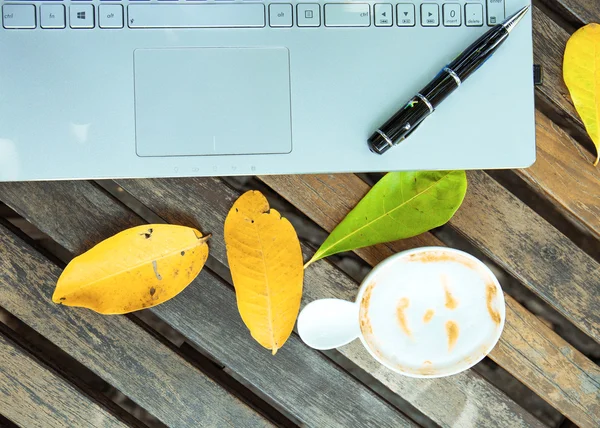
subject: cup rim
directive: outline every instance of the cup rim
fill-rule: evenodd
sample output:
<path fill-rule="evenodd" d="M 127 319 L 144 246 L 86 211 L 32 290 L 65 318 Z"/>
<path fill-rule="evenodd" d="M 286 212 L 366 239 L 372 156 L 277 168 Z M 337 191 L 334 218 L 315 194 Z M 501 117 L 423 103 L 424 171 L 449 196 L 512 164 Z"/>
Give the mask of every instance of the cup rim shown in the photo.
<path fill-rule="evenodd" d="M 506 317 L 506 305 L 503 290 L 496 276 L 488 266 L 479 259 L 468 253 L 454 248 L 437 246 L 426 246 L 402 251 L 387 258 L 374 267 L 364 279 L 361 284 L 355 302 L 359 308 L 359 317 L 358 321 L 360 325 L 360 307 L 364 292 L 367 286 L 375 275 L 382 269 L 389 264 L 394 263 L 397 259 L 404 258 L 412 254 L 416 254 L 431 251 L 441 251 L 459 254 L 473 261 L 484 269 L 489 275 L 496 287 L 497 292 L 500 299 L 500 307 L 501 323 L 493 340 L 482 355 L 463 366 L 445 373 L 427 374 L 419 374 L 407 372 L 400 369 L 389 364 L 376 355 L 367 342 L 361 329 L 359 329 L 359 339 L 372 357 L 385 367 L 395 372 L 408 377 L 417 378 L 437 378 L 451 376 L 460 373 L 469 369 L 476 365 L 491 352 L 498 342 L 502 334 L 504 328 Z"/>

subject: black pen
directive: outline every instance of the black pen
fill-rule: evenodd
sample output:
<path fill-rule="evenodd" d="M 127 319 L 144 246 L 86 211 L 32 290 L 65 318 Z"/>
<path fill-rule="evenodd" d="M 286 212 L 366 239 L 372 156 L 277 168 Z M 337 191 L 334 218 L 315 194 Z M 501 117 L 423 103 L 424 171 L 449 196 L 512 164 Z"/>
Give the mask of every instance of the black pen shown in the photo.
<path fill-rule="evenodd" d="M 531 6 L 527 5 L 502 23 L 495 26 L 478 39 L 442 70 L 425 88 L 420 91 L 389 120 L 376 131 L 368 140 L 370 150 L 375 153 L 382 154 L 404 140 L 434 111 L 437 106 L 453 92 L 496 51 L 527 12 Z"/>

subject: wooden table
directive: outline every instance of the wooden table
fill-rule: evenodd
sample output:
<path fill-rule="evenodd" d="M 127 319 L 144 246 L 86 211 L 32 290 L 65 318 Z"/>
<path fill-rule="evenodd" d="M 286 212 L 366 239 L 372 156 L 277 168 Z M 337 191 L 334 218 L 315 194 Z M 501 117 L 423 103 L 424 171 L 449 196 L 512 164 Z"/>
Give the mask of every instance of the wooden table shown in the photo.
<path fill-rule="evenodd" d="M 600 426 L 600 370 L 597 364 L 553 330 L 553 323 L 570 324 L 596 342 L 600 342 L 600 168 L 592 167 L 592 146 L 572 105 L 561 76 L 562 53 L 569 35 L 584 23 L 600 21 L 600 4 L 595 0 L 537 0 L 533 9 L 535 61 L 544 66 L 545 82 L 536 88 L 538 161 L 530 170 L 469 172 L 469 190 L 464 204 L 447 226 L 415 238 L 356 251 L 356 259 L 367 267 L 400 250 L 427 245 L 458 245 L 487 260 L 506 281 L 505 290 L 526 290 L 525 306 L 507 293 L 507 321 L 501 340 L 489 357 L 523 393 L 517 397 L 510 386 L 496 381 L 485 363 L 454 377 L 431 380 L 404 378 L 378 365 L 357 342 L 332 352 L 319 352 L 305 347 L 295 332 L 275 358 L 253 341 L 237 313 L 222 236 L 225 216 L 240 192 L 238 180 L 212 178 L 24 183 L 0 184 L 0 201 L 15 211 L 0 223 L 0 304 L 10 322 L 0 325 L 0 425 L 41 426 L 237 426 L 304 425 L 320 427 L 383 426 L 515 427 L 522 426 Z M 147 222 L 164 222 L 194 226 L 213 234 L 210 261 L 196 280 L 178 297 L 160 306 L 129 316 L 100 316 L 91 311 L 57 306 L 49 301 L 57 278 L 67 260 L 120 230 Z M 259 189 L 296 224 L 316 225 L 324 238 L 369 189 L 365 176 L 346 175 L 248 177 L 248 185 Z M 354 298 L 360 279 L 347 274 L 342 260 L 336 257 L 312 265 L 306 272 L 303 304 L 322 297 Z M 133 416 L 108 397 L 115 388 L 138 406 Z M 537 414 L 533 403 L 539 397 L 557 411 L 554 418 Z M 301 245 L 307 259 L 321 242 L 305 242 Z M 46 234 L 43 241 L 32 239 L 32 227 Z M 551 320 L 538 317 L 541 307 Z"/>

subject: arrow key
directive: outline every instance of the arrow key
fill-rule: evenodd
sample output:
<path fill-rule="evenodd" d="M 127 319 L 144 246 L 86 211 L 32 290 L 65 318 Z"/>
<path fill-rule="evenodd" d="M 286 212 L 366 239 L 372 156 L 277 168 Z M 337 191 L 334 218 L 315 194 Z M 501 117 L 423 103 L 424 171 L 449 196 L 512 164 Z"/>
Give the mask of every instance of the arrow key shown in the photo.
<path fill-rule="evenodd" d="M 405 3 L 401 3 L 397 5 L 397 25 L 403 27 L 410 27 L 415 26 L 415 6 L 412 4 Z"/>
<path fill-rule="evenodd" d="M 375 4 L 374 8 L 375 20 L 375 26 L 389 27 L 393 25 L 392 19 L 393 9 L 391 4 Z"/>
<path fill-rule="evenodd" d="M 438 4 L 430 3 L 425 3 L 421 5 L 421 25 L 425 27 L 435 27 L 439 26 L 439 8 Z"/>

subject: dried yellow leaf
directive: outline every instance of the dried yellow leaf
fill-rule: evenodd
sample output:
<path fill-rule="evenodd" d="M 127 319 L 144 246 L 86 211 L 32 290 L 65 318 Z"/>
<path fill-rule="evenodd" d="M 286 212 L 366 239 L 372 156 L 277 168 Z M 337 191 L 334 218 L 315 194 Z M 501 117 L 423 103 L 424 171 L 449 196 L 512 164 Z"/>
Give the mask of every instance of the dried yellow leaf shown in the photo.
<path fill-rule="evenodd" d="M 187 227 L 171 225 L 145 225 L 126 230 L 102 242 L 87 252 L 76 258 L 66 267 L 59 279 L 52 298 L 53 302 L 69 306 L 85 307 L 103 314 L 122 314 L 154 306 L 171 299 L 182 291 L 192 282 L 202 269 L 208 257 L 208 246 L 206 242 L 209 236 L 205 237 L 197 230 Z"/>
<path fill-rule="evenodd" d="M 234 204 L 225 221 L 225 238 L 228 260 L 236 292 L 238 309 L 243 320 L 255 340 L 274 354 L 281 348 L 292 332 L 299 311 L 302 293 L 303 273 L 302 253 L 297 235 L 291 223 L 275 210 L 270 208 L 267 199 L 258 191 L 249 191 L 242 195 Z"/>
<path fill-rule="evenodd" d="M 597 165 L 600 158 L 600 24 L 591 23 L 576 31 L 569 40 L 566 47 L 563 66 L 563 76 L 576 109 L 580 116 L 596 148 L 597 156 L 593 165 Z"/>

